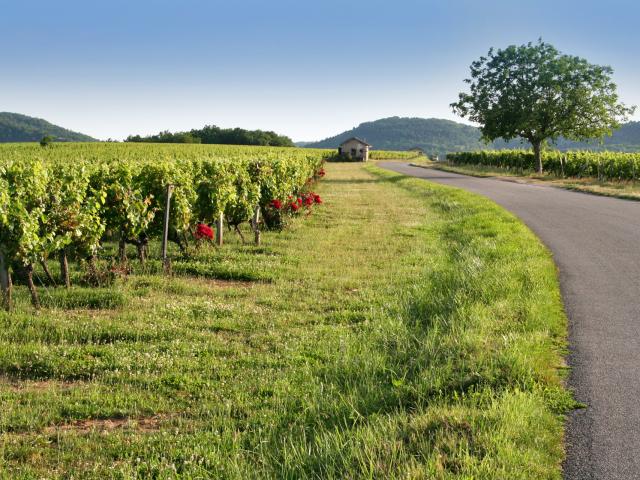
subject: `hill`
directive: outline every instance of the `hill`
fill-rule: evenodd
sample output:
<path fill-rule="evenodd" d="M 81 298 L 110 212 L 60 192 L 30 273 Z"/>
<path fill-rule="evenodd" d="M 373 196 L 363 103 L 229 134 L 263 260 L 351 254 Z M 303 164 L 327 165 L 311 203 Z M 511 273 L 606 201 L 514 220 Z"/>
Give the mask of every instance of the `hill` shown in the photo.
<path fill-rule="evenodd" d="M 414 148 L 420 148 L 429 154 L 437 154 L 441 155 L 451 152 L 484 149 L 527 148 L 527 144 L 517 140 L 506 142 L 499 140 L 488 145 L 480 141 L 480 131 L 475 127 L 443 119 L 435 119 L 390 117 L 370 122 L 362 123 L 358 127 L 318 142 L 308 143 L 304 146 L 312 148 L 337 148 L 341 142 L 353 136 L 361 138 L 372 144 L 374 149 L 385 150 L 408 150 Z M 555 147 L 561 150 L 579 149 L 623 151 L 640 151 L 640 122 L 631 122 L 624 125 L 610 137 L 605 138 L 604 142 L 576 142 L 560 138 Z"/>
<path fill-rule="evenodd" d="M 305 145 L 311 148 L 337 148 L 342 141 L 354 136 L 363 139 L 372 144 L 374 149 L 385 150 L 408 150 L 414 148 L 420 148 L 429 153 L 438 153 L 442 154 L 451 151 L 475 150 L 483 147 L 478 129 L 471 126 L 443 119 L 435 119 L 391 117 L 364 123 L 353 129 L 318 142 Z"/>
<path fill-rule="evenodd" d="M 621 128 L 614 132 L 611 137 L 606 137 L 602 144 L 595 142 L 575 142 L 564 139 L 559 140 L 557 146 L 560 150 L 577 149 L 605 150 L 629 152 L 635 152 L 640 151 L 640 121 L 625 123 Z"/>
<path fill-rule="evenodd" d="M 43 136 L 48 135 L 52 136 L 55 141 L 66 142 L 89 142 L 97 140 L 89 136 L 75 132 L 50 123 L 45 120 L 15 113 L 4 112 L 0 112 L 0 142 L 31 142 L 41 140 Z"/>

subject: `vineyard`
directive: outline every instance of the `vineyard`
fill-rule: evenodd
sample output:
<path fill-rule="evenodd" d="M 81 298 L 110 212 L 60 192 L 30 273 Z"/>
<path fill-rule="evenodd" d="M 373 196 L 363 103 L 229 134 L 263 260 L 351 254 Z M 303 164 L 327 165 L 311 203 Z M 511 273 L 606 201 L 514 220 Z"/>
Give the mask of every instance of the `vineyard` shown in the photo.
<path fill-rule="evenodd" d="M 97 279 L 96 260 L 105 239 L 118 242 L 120 260 L 124 262 L 126 245 L 135 244 L 141 263 L 149 256 L 149 241 L 167 232 L 169 238 L 185 254 L 204 239 L 213 237 L 212 225 L 216 225 L 217 240 L 221 243 L 223 225 L 237 229 L 240 224 L 250 222 L 257 244 L 260 240 L 260 228 L 283 228 L 287 217 L 307 211 L 322 200 L 310 190 L 312 183 L 324 175 L 322 166 L 330 151 L 284 148 L 191 145 L 128 145 L 106 144 L 55 145 L 44 148 L 31 144 L 11 144 L 0 147 L 0 277 L 5 308 L 11 309 L 12 272 L 23 276 L 31 291 L 32 303 L 38 308 L 39 302 L 33 279 L 34 268 L 39 264 L 53 283 L 47 262 L 50 258 L 60 260 L 61 284 L 69 286 L 68 262 L 74 260 L 86 264 L 87 271 Z M 168 204 L 170 216 L 164 216 Z"/>
<path fill-rule="evenodd" d="M 401 159 L 405 160 L 414 159 L 422 156 L 423 155 L 421 151 L 395 151 L 375 150 L 371 150 L 369 155 L 372 160 L 394 160 Z"/>
<path fill-rule="evenodd" d="M 543 167 L 546 172 L 561 177 L 572 177 L 576 178 L 591 177 L 601 180 L 636 180 L 640 172 L 640 153 L 573 151 L 566 152 L 554 151 L 545 151 L 542 155 Z M 496 151 L 486 151 L 451 153 L 447 154 L 447 160 L 452 164 L 463 164 L 502 168 L 520 173 L 535 170 L 535 161 L 533 152 L 525 150 L 498 150 Z"/>
<path fill-rule="evenodd" d="M 563 415 L 571 399 L 563 387 L 561 370 L 565 324 L 552 257 L 526 227 L 492 202 L 469 193 L 383 171 L 368 163 L 326 163 L 326 179 L 313 187 L 325 203 L 311 214 L 291 221 L 283 231 L 263 229 L 261 246 L 242 244 L 239 235 L 228 235 L 222 248 L 205 239 L 213 233 L 205 223 L 194 229 L 206 242 L 195 248 L 191 237 L 188 258 L 172 243 L 172 275 L 163 275 L 157 236 L 154 232 L 149 251 L 155 255 L 143 265 L 135 259 L 136 249 L 128 245 L 130 271 L 105 287 L 90 287 L 81 282 L 85 267 L 71 263 L 72 288 L 49 288 L 39 283 L 42 267 L 35 265 L 42 309 L 33 310 L 25 283 L 15 288 L 13 312 L 0 311 L 0 478 L 22 479 L 307 478 L 494 478 L 497 471 L 505 478 L 560 478 Z M 117 264 L 118 236 L 98 248 L 101 269 L 111 256 Z M 152 148 L 169 156 L 177 150 Z M 280 209 L 292 209 L 285 196 Z M 115 148 L 124 153 L 146 151 Z M 57 258 L 50 267 L 58 274 Z"/>

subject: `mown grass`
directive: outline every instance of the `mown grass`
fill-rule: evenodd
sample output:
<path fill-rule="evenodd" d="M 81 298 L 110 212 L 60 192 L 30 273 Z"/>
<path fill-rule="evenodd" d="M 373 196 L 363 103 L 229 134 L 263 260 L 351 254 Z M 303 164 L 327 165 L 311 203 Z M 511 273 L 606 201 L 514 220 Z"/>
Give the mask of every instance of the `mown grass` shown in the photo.
<path fill-rule="evenodd" d="M 577 178 L 562 178 L 552 174 L 545 173 L 541 175 L 531 170 L 508 170 L 503 168 L 478 165 L 450 165 L 432 162 L 422 162 L 421 165 L 447 171 L 480 177 L 502 177 L 516 180 L 520 179 L 533 183 L 542 183 L 571 190 L 598 195 L 633 200 L 640 200 L 640 182 L 625 180 L 614 181 L 614 180 L 607 181 L 589 177 Z"/>
<path fill-rule="evenodd" d="M 24 287 L 17 287 L 17 313 L 0 315 L 0 471 L 5 478 L 500 478 L 561 478 L 563 414 L 573 403 L 562 384 L 566 326 L 551 256 L 521 223 L 486 199 L 359 164 L 331 164 L 319 189 L 326 204 L 285 232 L 264 234 L 264 247 L 242 246 L 231 236 L 223 249 L 203 249 L 171 278 L 159 275 L 153 262 L 110 289 L 117 300 L 97 309 L 90 293 L 58 293 L 52 308 L 33 313 Z"/>

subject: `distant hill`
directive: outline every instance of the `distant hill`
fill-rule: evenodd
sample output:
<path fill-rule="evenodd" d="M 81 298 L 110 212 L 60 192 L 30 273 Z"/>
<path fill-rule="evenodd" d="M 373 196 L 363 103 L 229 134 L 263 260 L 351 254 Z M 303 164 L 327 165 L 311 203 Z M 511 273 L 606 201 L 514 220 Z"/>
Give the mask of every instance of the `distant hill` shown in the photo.
<path fill-rule="evenodd" d="M 54 125 L 42 119 L 32 117 L 16 113 L 0 112 L 0 142 L 29 142 L 41 140 L 43 136 L 48 135 L 52 136 L 55 141 L 64 142 L 89 142 L 97 140 L 89 136 L 79 133 Z"/>
<path fill-rule="evenodd" d="M 621 128 L 614 132 L 611 137 L 605 137 L 603 144 L 601 145 L 597 142 L 577 142 L 561 139 L 557 142 L 557 148 L 562 150 L 575 149 L 609 150 L 616 151 L 636 152 L 640 150 L 640 121 L 625 123 Z"/>
<path fill-rule="evenodd" d="M 443 119 L 435 119 L 391 117 L 364 123 L 353 129 L 318 142 L 306 143 L 304 147 L 317 148 L 337 148 L 342 141 L 354 136 L 365 140 L 378 150 L 408 150 L 414 148 L 420 148 L 429 154 L 443 155 L 449 152 L 483 149 L 528 148 L 528 143 L 517 140 L 506 142 L 499 140 L 488 145 L 481 141 L 479 130 L 475 127 Z M 607 137 L 602 145 L 597 142 L 575 142 L 560 138 L 555 147 L 561 150 L 579 149 L 627 151 L 640 151 L 640 122 L 631 122 L 624 125 L 611 136 Z"/>
<path fill-rule="evenodd" d="M 373 145 L 373 149 L 384 150 L 408 150 L 414 148 L 420 148 L 428 153 L 443 153 L 455 151 L 474 150 L 482 147 L 478 128 L 447 120 L 437 119 L 391 117 L 364 123 L 353 129 L 318 142 L 307 144 L 306 147 L 317 148 L 337 148 L 341 142 L 351 137 L 358 137 Z"/>

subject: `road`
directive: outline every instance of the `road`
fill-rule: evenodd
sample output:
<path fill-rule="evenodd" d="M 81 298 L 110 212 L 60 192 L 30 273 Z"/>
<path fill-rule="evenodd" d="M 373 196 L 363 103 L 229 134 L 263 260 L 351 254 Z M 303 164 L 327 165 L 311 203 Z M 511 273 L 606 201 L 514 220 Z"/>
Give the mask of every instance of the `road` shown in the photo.
<path fill-rule="evenodd" d="M 460 188 L 486 196 L 516 215 L 532 229 L 553 253 L 559 271 L 562 294 L 569 321 L 569 336 L 570 352 L 568 359 L 571 370 L 569 385 L 576 393 L 576 398 L 587 405 L 586 409 L 577 410 L 569 416 L 566 435 L 567 457 L 564 467 L 564 475 L 567 479 L 591 480 L 640 479 L 640 202 L 629 201 L 574 192 L 553 187 L 466 176 L 432 169 L 413 167 L 406 163 L 384 162 L 379 166 L 400 173 Z"/>

